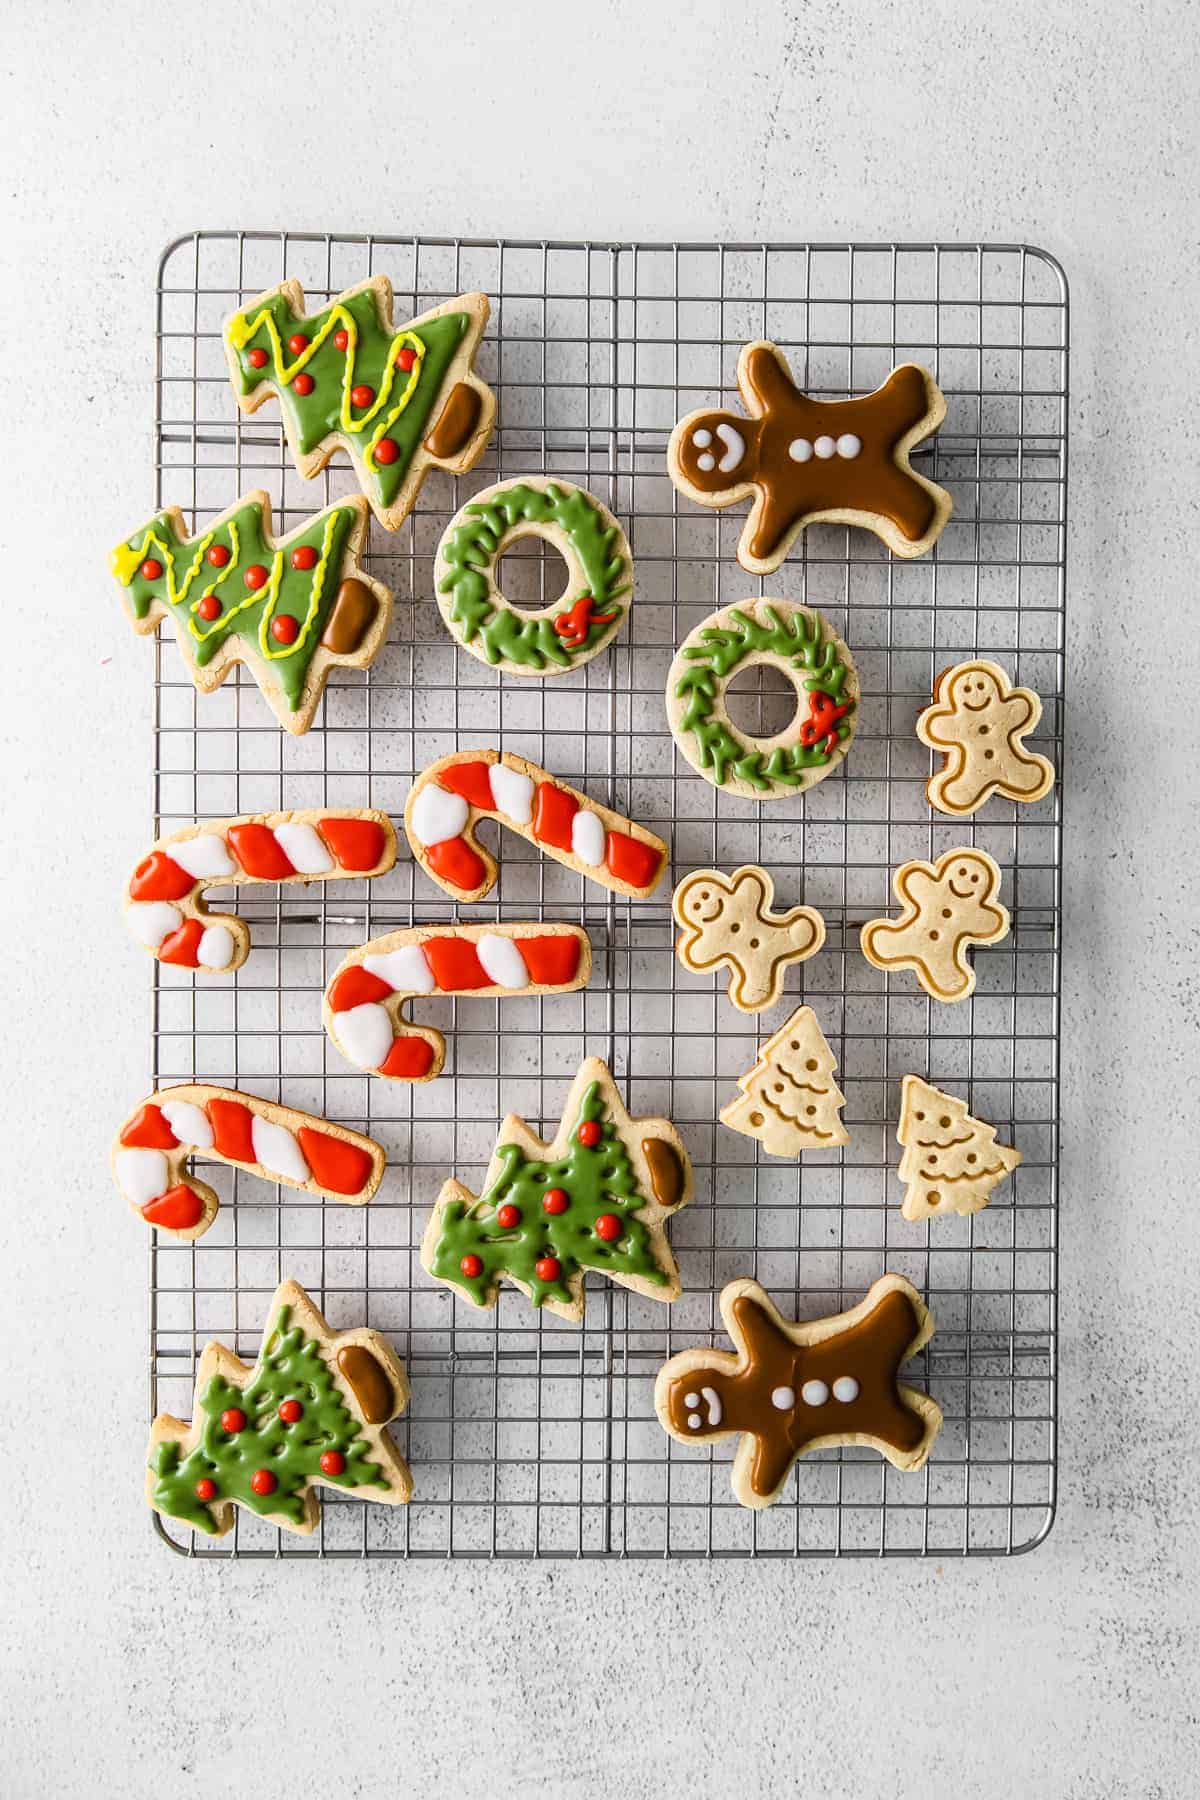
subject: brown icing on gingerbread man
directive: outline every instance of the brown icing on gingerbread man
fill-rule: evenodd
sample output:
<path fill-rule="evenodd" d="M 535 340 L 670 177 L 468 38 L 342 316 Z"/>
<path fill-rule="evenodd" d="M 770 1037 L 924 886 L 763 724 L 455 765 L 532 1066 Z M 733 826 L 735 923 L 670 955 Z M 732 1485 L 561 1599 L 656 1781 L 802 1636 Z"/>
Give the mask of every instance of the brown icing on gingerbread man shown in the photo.
<path fill-rule="evenodd" d="M 948 1004 L 967 999 L 975 989 L 976 973 L 966 954 L 971 943 L 988 944 L 1001 940 L 1010 930 L 1010 914 L 998 900 L 1001 876 L 998 866 L 985 851 L 960 846 L 944 853 L 935 864 L 910 860 L 893 873 L 892 886 L 904 909 L 898 919 L 871 919 L 861 928 L 860 941 L 864 956 L 878 969 L 910 969 L 933 998 Z"/>
<path fill-rule="evenodd" d="M 887 1274 L 875 1282 L 861 1303 L 847 1312 L 804 1324 L 786 1321 L 757 1282 L 744 1278 L 727 1285 L 720 1296 L 721 1314 L 737 1353 L 697 1348 L 677 1354 L 658 1373 L 654 1398 L 660 1421 L 669 1434 L 685 1444 L 741 1434 L 731 1476 L 736 1496 L 745 1507 L 764 1508 L 779 1496 L 794 1460 L 812 1448 L 862 1444 L 876 1449 L 898 1469 L 915 1470 L 925 1462 L 942 1422 L 941 1410 L 931 1398 L 899 1382 L 898 1371 L 934 1334 L 933 1319 L 912 1285 L 899 1275 Z"/>
<path fill-rule="evenodd" d="M 929 551 L 950 515 L 953 501 L 945 490 L 912 471 L 908 459 L 912 449 L 935 431 L 945 416 L 946 402 L 932 376 L 917 364 L 899 365 L 875 393 L 835 403 L 811 400 L 795 386 L 785 358 L 773 343 L 758 341 L 743 347 L 738 364 L 738 384 L 748 417 L 707 409 L 689 414 L 674 427 L 668 449 L 668 469 L 676 487 L 700 504 L 720 509 L 752 496 L 755 501 L 738 546 L 738 561 L 752 573 L 766 574 L 779 567 L 798 534 L 809 524 L 822 521 L 860 525 L 875 532 L 895 555 L 910 559 Z"/>

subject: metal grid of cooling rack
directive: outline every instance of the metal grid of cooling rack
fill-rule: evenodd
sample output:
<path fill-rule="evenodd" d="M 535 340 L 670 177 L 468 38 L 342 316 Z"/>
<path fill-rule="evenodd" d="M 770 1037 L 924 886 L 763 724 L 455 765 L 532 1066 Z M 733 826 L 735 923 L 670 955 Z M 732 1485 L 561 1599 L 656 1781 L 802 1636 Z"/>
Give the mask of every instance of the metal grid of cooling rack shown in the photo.
<path fill-rule="evenodd" d="M 978 650 L 1043 696 L 1042 748 L 1058 758 L 1062 744 L 1068 320 L 1065 278 L 1044 253 L 1016 246 L 665 246 L 479 242 L 224 231 L 189 235 L 163 254 L 157 296 L 157 497 L 203 520 L 249 487 L 267 487 L 285 529 L 353 485 L 344 459 L 309 484 L 290 467 L 276 410 L 238 417 L 219 344 L 223 316 L 285 275 L 301 279 L 312 308 L 375 271 L 393 279 L 399 317 L 471 287 L 488 291 L 494 308 L 479 367 L 499 393 L 498 431 L 470 477 L 430 476 L 411 517 L 393 538 L 373 525 L 368 566 L 397 592 L 392 639 L 370 673 L 338 671 L 307 737 L 280 732 L 245 670 L 207 699 L 192 690 L 172 641 L 156 647 L 154 830 L 238 812 L 327 804 L 376 806 L 399 816 L 413 772 L 450 749 L 491 743 L 520 752 L 672 840 L 675 869 L 764 863 L 784 905 L 803 898 L 826 916 L 827 947 L 792 977 L 784 1004 L 752 1021 L 674 962 L 668 885 L 650 902 L 606 896 L 506 833 L 496 896 L 468 916 L 582 920 L 596 952 L 590 989 L 553 999 L 431 1001 L 418 1009 L 448 1034 L 447 1072 L 415 1090 L 371 1080 L 345 1066 L 321 1031 L 320 992 L 346 946 L 405 923 L 447 921 L 455 911 L 405 854 L 387 879 L 243 899 L 255 946 L 236 979 L 213 982 L 155 965 L 153 1081 L 221 1081 L 370 1130 L 389 1151 L 384 1187 L 368 1209 L 325 1206 L 210 1167 L 225 1204 L 201 1243 L 151 1242 L 151 1407 L 189 1414 L 196 1357 L 210 1335 L 254 1357 L 270 1292 L 284 1275 L 302 1280 L 337 1327 L 366 1321 L 391 1335 L 412 1376 L 412 1409 L 394 1429 L 417 1483 L 410 1508 L 367 1507 L 329 1495 L 312 1539 L 280 1534 L 241 1511 L 232 1536 L 213 1543 L 156 1519 L 165 1541 L 198 1557 L 687 1557 L 1014 1553 L 1041 1541 L 1054 1514 L 1061 799 L 1019 809 L 996 799 L 963 825 L 930 816 L 914 719 L 940 666 Z M 696 1168 L 696 1200 L 670 1227 L 685 1293 L 671 1310 L 590 1276 L 583 1327 L 536 1315 L 514 1290 L 480 1314 L 425 1277 L 416 1255 L 425 1216 L 448 1170 L 477 1186 L 501 1115 L 512 1109 L 553 1132 L 570 1078 L 585 1053 L 606 1055 L 632 1113 L 668 1113 L 682 1130 Z M 754 1273 L 792 1317 L 849 1306 L 885 1267 L 905 1273 L 929 1299 L 938 1334 L 909 1372 L 941 1402 L 947 1422 L 925 1470 L 905 1476 L 868 1451 L 820 1452 L 801 1461 L 775 1507 L 753 1515 L 732 1500 L 729 1443 L 708 1452 L 670 1443 L 653 1416 L 652 1379 L 668 1353 L 721 1336 L 715 1298 L 728 1278 Z M 906 357 L 932 368 L 949 400 L 945 427 L 917 462 L 952 490 L 956 512 L 931 558 L 897 563 L 867 534 L 823 525 L 764 583 L 734 561 L 745 509 L 712 515 L 677 497 L 665 476 L 665 443 L 676 416 L 730 396 L 739 346 L 758 335 L 778 341 L 807 390 L 829 398 L 871 388 Z M 431 600 L 433 551 L 452 511 L 501 475 L 558 472 L 603 497 L 627 526 L 637 591 L 617 644 L 574 676 L 544 682 L 501 678 L 453 645 Z M 760 808 L 719 794 L 674 754 L 661 695 L 674 646 L 712 609 L 764 591 L 816 603 L 851 644 L 862 681 L 861 723 L 847 764 L 804 798 Z M 1013 935 L 977 956 L 978 990 L 965 1005 L 936 1007 L 904 975 L 888 981 L 858 954 L 857 926 L 890 905 L 889 870 L 965 840 L 985 846 L 1002 866 Z M 814 1005 L 839 1060 L 851 1141 L 843 1153 L 778 1163 L 714 1121 L 757 1045 L 803 998 Z M 894 1136 L 901 1076 L 910 1069 L 946 1084 L 1023 1151 L 1024 1163 L 982 1214 L 910 1226 L 899 1215 Z M 553 598 L 556 578 L 540 543 L 505 558 L 505 587 L 517 602 Z M 734 711 L 747 729 L 778 730 L 780 693 L 751 674 Z"/>

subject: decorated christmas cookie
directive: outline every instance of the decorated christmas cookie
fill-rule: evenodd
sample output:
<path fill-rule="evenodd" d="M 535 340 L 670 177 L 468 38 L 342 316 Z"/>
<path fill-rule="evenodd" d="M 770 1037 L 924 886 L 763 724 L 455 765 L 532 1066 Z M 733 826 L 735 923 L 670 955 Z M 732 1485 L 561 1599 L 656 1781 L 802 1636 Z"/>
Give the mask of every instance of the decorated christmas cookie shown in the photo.
<path fill-rule="evenodd" d="M 743 1506 L 761 1509 L 779 1498 L 795 1458 L 815 1449 L 857 1444 L 875 1449 L 900 1470 L 916 1470 L 926 1461 L 943 1420 L 940 1408 L 930 1397 L 899 1382 L 898 1371 L 934 1335 L 933 1319 L 914 1288 L 900 1275 L 884 1274 L 854 1309 L 804 1324 L 785 1320 L 762 1288 L 751 1279 L 739 1279 L 724 1287 L 719 1302 L 725 1327 L 738 1349 L 733 1354 L 701 1347 L 679 1353 L 661 1368 L 655 1384 L 656 1411 L 665 1430 L 682 1443 L 710 1442 L 735 1434 L 741 1438 L 732 1467 L 732 1488 Z"/>
<path fill-rule="evenodd" d="M 612 514 L 596 498 L 566 482 L 542 477 L 523 477 L 519 481 L 500 483 L 476 495 L 452 520 L 439 546 L 435 568 L 435 585 L 442 615 L 451 634 L 478 659 L 514 675 L 553 676 L 581 667 L 609 643 L 620 627 L 632 582 L 632 564 L 626 536 Z M 543 609 L 531 612 L 516 608 L 498 587 L 497 566 L 502 554 L 519 538 L 532 535 L 547 539 L 561 552 L 569 572 L 567 591 Z"/>
<path fill-rule="evenodd" d="M 368 524 L 367 504 L 357 495 L 328 507 L 276 543 L 268 495 L 256 490 L 244 496 L 202 532 L 189 538 L 179 508 L 167 508 L 112 552 L 111 571 L 122 586 L 125 609 L 136 633 L 147 636 L 169 617 L 191 679 L 202 693 L 218 689 L 236 663 L 246 662 L 278 721 L 293 735 L 308 731 L 330 671 L 338 667 L 365 668 L 386 640 L 392 605 L 391 591 L 360 568 Z"/>
<path fill-rule="evenodd" d="M 554 859 L 611 890 L 638 898 L 649 896 L 661 877 L 669 855 L 667 845 L 650 831 L 595 802 L 518 755 L 490 750 L 468 750 L 450 754 L 429 765 L 414 782 L 405 810 L 405 826 L 412 852 L 428 875 L 456 900 L 469 903 L 486 897 L 499 875 L 496 861 L 478 840 L 475 829 L 480 818 L 494 817 Z"/>
<path fill-rule="evenodd" d="M 773 912 L 774 884 L 769 873 L 751 864 L 726 875 L 714 869 L 695 871 L 678 883 L 673 896 L 673 914 L 683 930 L 675 945 L 678 959 L 691 973 L 705 973 L 724 964 L 731 971 L 727 998 L 742 1012 L 758 1012 L 776 1003 L 782 996 L 787 967 L 815 954 L 825 941 L 825 921 L 815 909 L 799 905 L 783 913 Z"/>
<path fill-rule="evenodd" d="M 479 1199 L 454 1179 L 444 1185 L 424 1237 L 420 1258 L 427 1271 L 482 1308 L 496 1305 L 502 1280 L 510 1280 L 537 1306 L 576 1322 L 584 1317 L 584 1270 L 593 1269 L 649 1298 L 672 1302 L 681 1292 L 678 1272 L 664 1233 L 665 1218 L 692 1199 L 692 1168 L 676 1128 L 664 1118 L 629 1118 L 604 1062 L 593 1057 L 579 1068 L 566 1102 L 559 1131 L 551 1143 L 542 1142 L 515 1114 L 504 1119 Z"/>
<path fill-rule="evenodd" d="M 763 1046 L 755 1066 L 737 1080 L 742 1092 L 719 1112 L 720 1120 L 732 1129 L 759 1141 L 770 1156 L 794 1158 L 807 1150 L 832 1149 L 850 1141 L 840 1116 L 845 1100 L 833 1077 L 837 1064 L 811 1007 L 801 1006 Z"/>
<path fill-rule="evenodd" d="M 768 574 L 778 568 L 802 529 L 820 520 L 864 527 L 876 533 L 897 557 L 913 558 L 930 550 L 951 514 L 952 502 L 947 492 L 911 469 L 908 456 L 942 423 L 947 405 L 931 375 L 914 363 L 898 366 L 879 390 L 859 398 L 833 402 L 813 401 L 796 388 L 783 354 L 770 342 L 757 341 L 742 348 L 736 379 L 749 417 L 707 409 L 692 413 L 674 427 L 668 449 L 668 471 L 680 491 L 701 505 L 719 509 L 752 498 L 754 503 L 738 546 L 738 561 L 751 573 Z"/>
<path fill-rule="evenodd" d="M 318 1488 L 325 1485 L 357 1498 L 387 1504 L 408 1502 L 413 1488 L 410 1473 L 385 1427 L 408 1408 L 409 1384 L 399 1359 L 379 1333 L 363 1327 L 335 1334 L 302 1286 L 285 1280 L 276 1291 L 269 1309 L 266 1334 L 256 1364 L 246 1364 L 219 1342 L 208 1342 L 198 1363 L 191 1423 L 160 1413 L 152 1424 L 147 1457 L 146 1498 L 152 1509 L 214 1537 L 226 1534 L 234 1522 L 234 1507 L 242 1506 L 283 1530 L 310 1534 L 322 1516 Z"/>
<path fill-rule="evenodd" d="M 971 944 L 993 944 L 1008 935 L 1011 917 L 999 900 L 1001 873 L 991 856 L 979 849 L 962 847 L 949 850 L 933 864 L 921 861 L 906 862 L 893 873 L 892 884 L 903 911 L 897 920 L 873 919 L 862 927 L 860 938 L 863 955 L 880 970 L 906 969 L 915 973 L 921 986 L 937 1000 L 948 1003 L 966 1000 L 974 990 L 977 975 L 967 953 Z"/>
<path fill-rule="evenodd" d="M 975 659 L 946 668 L 936 680 L 933 704 L 920 714 L 916 728 L 920 740 L 944 756 L 941 766 L 926 783 L 930 806 L 953 816 L 969 816 L 994 793 L 1015 801 L 1034 802 L 1052 789 L 1056 773 L 1048 759 L 1025 748 L 1023 739 L 1040 721 L 1042 708 L 1039 696 L 1032 689 L 1011 686 L 1003 668 L 991 661 Z"/>
<path fill-rule="evenodd" d="M 443 1068 L 446 1039 L 436 1028 L 415 1026 L 404 1015 L 405 1003 L 418 996 L 437 994 L 469 994 L 487 997 L 543 995 L 574 991 L 586 985 L 591 973 L 591 946 L 585 930 L 575 925 L 529 922 L 404 928 L 354 949 L 340 966 L 326 989 L 323 1017 L 328 1036 L 351 1063 L 388 1079 L 421 1082 L 433 1079 Z"/>
<path fill-rule="evenodd" d="M 161 961 L 207 972 L 230 972 L 244 964 L 250 948 L 249 926 L 237 915 L 210 912 L 202 896 L 206 886 L 364 878 L 384 874 L 394 865 L 397 845 L 394 827 L 386 814 L 371 809 L 321 809 L 241 816 L 186 827 L 158 840 L 138 864 L 127 885 L 124 902 L 126 921 L 133 935 Z"/>
<path fill-rule="evenodd" d="M 898 1174 L 907 1185 L 901 1209 L 904 1218 L 915 1222 L 950 1213 L 967 1215 L 987 1206 L 992 1190 L 1021 1162 L 1021 1152 L 996 1142 L 996 1128 L 970 1116 L 966 1103 L 934 1087 L 916 1075 L 905 1075 L 902 1085 L 902 1107 L 897 1137 L 904 1150 Z"/>
<path fill-rule="evenodd" d="M 384 1150 L 369 1137 L 313 1115 L 237 1091 L 204 1084 L 180 1084 L 161 1089 L 137 1107 L 122 1126 L 113 1145 L 112 1166 L 117 1187 L 131 1207 L 150 1225 L 177 1239 L 194 1240 L 207 1232 L 220 1207 L 216 1191 L 185 1171 L 195 1154 L 227 1164 L 273 1182 L 357 1206 L 370 1201 L 381 1183 L 386 1160 Z"/>
<path fill-rule="evenodd" d="M 279 399 L 290 449 L 302 478 L 313 478 L 342 447 L 350 454 L 360 486 L 377 518 L 390 531 L 397 530 L 410 510 L 431 465 L 461 474 L 479 461 L 491 432 L 495 409 L 494 394 L 471 369 L 490 309 L 483 293 L 459 295 L 398 329 L 393 322 L 393 291 L 387 277 L 377 276 L 343 293 L 312 317 L 305 317 L 305 296 L 299 283 L 291 280 L 259 296 L 225 322 L 224 339 L 233 387 L 241 412 L 251 414 L 274 396 Z"/>
<path fill-rule="evenodd" d="M 818 612 L 786 599 L 748 601 L 714 614 L 691 632 L 672 661 L 666 688 L 668 719 L 678 748 L 694 769 L 728 794 L 763 801 L 793 797 L 820 782 L 840 764 L 849 749 L 857 724 L 859 688 L 849 649 Z M 787 728 L 769 738 L 752 738 L 735 727 L 726 705 L 726 689 L 733 675 L 760 663 L 780 669 L 797 691 L 797 711 Z"/>

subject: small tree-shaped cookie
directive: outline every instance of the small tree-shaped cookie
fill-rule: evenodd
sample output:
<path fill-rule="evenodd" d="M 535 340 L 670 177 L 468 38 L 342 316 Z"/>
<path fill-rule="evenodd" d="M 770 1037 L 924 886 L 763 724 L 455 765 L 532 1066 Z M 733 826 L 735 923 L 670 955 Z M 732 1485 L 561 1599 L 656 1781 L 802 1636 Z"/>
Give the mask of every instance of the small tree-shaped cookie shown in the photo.
<path fill-rule="evenodd" d="M 762 1047 L 757 1063 L 737 1081 L 743 1091 L 720 1112 L 720 1120 L 732 1129 L 759 1140 L 769 1155 L 793 1158 L 806 1149 L 832 1149 L 850 1141 L 839 1113 L 846 1102 L 833 1077 L 838 1066 L 812 1009 L 802 1005 Z"/>
<path fill-rule="evenodd" d="M 903 1079 L 901 1115 L 896 1137 L 905 1150 L 897 1172 L 907 1186 L 901 1210 L 904 1217 L 913 1222 L 952 1212 L 966 1216 L 987 1206 L 993 1188 L 1022 1161 L 1020 1151 L 996 1142 L 996 1129 L 970 1115 L 965 1102 L 943 1092 L 911 1073 Z"/>

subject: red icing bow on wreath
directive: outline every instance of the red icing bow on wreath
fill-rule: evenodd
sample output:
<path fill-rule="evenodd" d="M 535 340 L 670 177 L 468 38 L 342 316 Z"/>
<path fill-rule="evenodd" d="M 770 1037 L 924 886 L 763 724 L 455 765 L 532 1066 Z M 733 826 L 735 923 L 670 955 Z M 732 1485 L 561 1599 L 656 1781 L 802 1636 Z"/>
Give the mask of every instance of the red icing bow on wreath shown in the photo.
<path fill-rule="evenodd" d="M 593 613 L 594 597 L 589 593 L 583 593 L 572 607 L 555 618 L 554 627 L 568 648 L 575 649 L 582 647 L 585 643 L 592 625 L 610 623 L 617 617 L 616 613 L 599 614 Z"/>
<path fill-rule="evenodd" d="M 849 704 L 838 705 L 824 690 L 814 689 L 809 696 L 810 711 L 808 718 L 800 726 L 800 743 L 808 748 L 824 740 L 823 748 L 827 754 L 831 754 L 837 746 L 837 722 L 851 709 Z"/>

